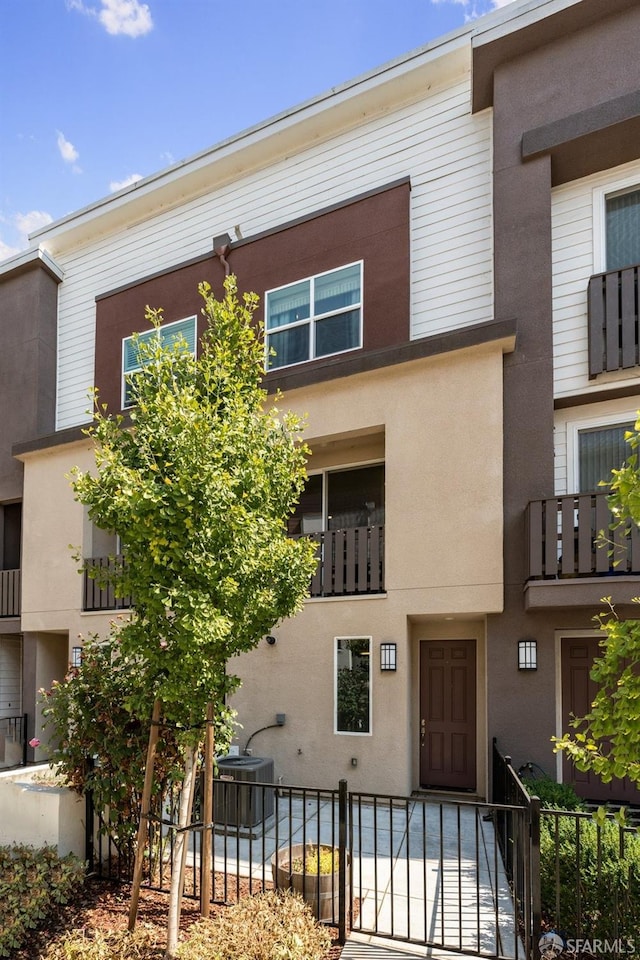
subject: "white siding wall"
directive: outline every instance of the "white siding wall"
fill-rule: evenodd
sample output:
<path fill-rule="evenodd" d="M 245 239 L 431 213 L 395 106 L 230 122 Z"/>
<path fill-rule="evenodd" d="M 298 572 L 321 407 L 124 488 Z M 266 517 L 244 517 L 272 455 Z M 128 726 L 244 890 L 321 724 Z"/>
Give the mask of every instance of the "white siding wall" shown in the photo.
<path fill-rule="evenodd" d="M 640 182 L 640 163 L 635 162 L 555 188 L 552 192 L 554 391 L 556 398 L 591 391 L 596 392 L 620 381 L 640 383 L 637 370 L 621 371 L 600 375 L 594 382 L 588 379 L 587 285 L 590 275 L 601 272 L 599 231 L 594 223 L 594 205 L 605 188 L 616 189 L 621 182 Z"/>
<path fill-rule="evenodd" d="M 95 296 L 210 251 L 212 238 L 239 225 L 244 238 L 409 175 L 411 179 L 412 337 L 421 337 L 491 319 L 492 313 L 491 168 L 490 112 L 472 117 L 469 112 L 470 92 L 468 75 L 455 84 L 433 91 L 422 102 L 406 105 L 232 183 L 212 189 L 210 193 L 80 249 L 56 256 L 66 275 L 59 291 L 59 324 L 57 428 L 61 429 L 87 421 L 87 396 L 94 374 Z"/>

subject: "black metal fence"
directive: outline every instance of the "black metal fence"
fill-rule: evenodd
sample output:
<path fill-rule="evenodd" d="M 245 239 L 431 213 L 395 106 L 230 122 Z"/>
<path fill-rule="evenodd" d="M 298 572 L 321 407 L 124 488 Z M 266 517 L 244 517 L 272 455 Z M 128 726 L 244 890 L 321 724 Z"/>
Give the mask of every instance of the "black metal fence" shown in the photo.
<path fill-rule="evenodd" d="M 543 810 L 541 818 L 541 892 L 543 912 L 547 925 L 574 940 L 606 943 L 608 952 L 618 956 L 624 956 L 640 949 L 640 834 L 637 827 L 620 821 L 618 814 L 611 812 L 561 811 Z"/>
<path fill-rule="evenodd" d="M 614 814 L 544 810 L 536 797 L 530 795 L 508 758 L 501 755 L 494 740 L 492 775 L 493 803 L 481 803 L 348 792 L 346 780 L 329 790 L 226 779 L 214 780 L 214 824 L 201 822 L 200 783 L 189 833 L 185 896 L 200 899 L 204 869 L 212 872 L 212 901 L 223 905 L 276 886 L 295 888 L 308 900 L 318 920 L 337 926 L 341 940 L 349 928 L 362 934 L 485 957 L 537 960 L 541 932 L 554 929 L 573 942 L 600 939 L 612 956 L 625 957 L 640 940 L 640 834 Z M 132 822 L 122 841 L 116 841 L 113 818 L 93 815 L 88 797 L 87 858 L 95 875 L 128 881 L 132 877 L 136 824 Z M 145 855 L 144 886 L 168 891 L 179 794 L 175 789 L 156 799 L 150 818 L 149 842 Z M 211 861 L 206 865 L 200 858 L 202 832 L 211 830 Z M 327 873 L 319 875 L 319 860 L 324 859 Z"/>
<path fill-rule="evenodd" d="M 640 813 L 636 810 L 636 822 L 619 812 L 545 809 L 538 798 L 530 794 L 516 773 L 509 758 L 501 756 L 494 739 L 493 750 L 493 797 L 521 805 L 528 811 L 529 837 L 521 836 L 509 812 L 497 815 L 496 828 L 506 870 L 516 890 L 529 885 L 534 941 L 541 930 L 554 930 L 563 937 L 575 954 L 587 956 L 590 948 L 597 940 L 611 956 L 624 957 L 640 948 L 640 829 L 637 823 Z"/>
<path fill-rule="evenodd" d="M 212 871 L 212 901 L 223 905 L 273 887 L 291 887 L 305 897 L 317 919 L 337 927 L 340 940 L 350 928 L 363 934 L 495 958 L 532 957 L 532 934 L 526 898 L 530 895 L 516 870 L 510 884 L 504 870 L 496 824 L 504 814 L 519 837 L 525 833 L 526 812 L 522 807 L 468 802 L 437 802 L 433 798 L 388 796 L 349 792 L 345 780 L 332 790 L 218 779 L 214 780 L 214 824 L 202 823 L 199 789 L 188 839 L 185 897 L 200 898 L 204 869 Z M 170 791 L 152 809 L 149 841 L 144 863 L 144 885 L 157 890 L 169 890 L 178 794 Z M 94 874 L 130 881 L 133 867 L 134 827 L 124 843 L 116 843 L 108 821 L 99 817 L 100 828 L 90 831 L 87 854 Z M 204 830 L 211 830 L 211 862 L 201 863 L 201 841 Z"/>

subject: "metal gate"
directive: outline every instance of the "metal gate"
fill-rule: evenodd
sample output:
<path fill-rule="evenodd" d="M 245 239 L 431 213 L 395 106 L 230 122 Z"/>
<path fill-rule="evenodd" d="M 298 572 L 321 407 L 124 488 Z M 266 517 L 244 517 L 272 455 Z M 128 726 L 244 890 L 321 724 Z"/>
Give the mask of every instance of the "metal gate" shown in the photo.
<path fill-rule="evenodd" d="M 363 934 L 469 954 L 505 958 L 532 957 L 533 929 L 531 890 L 530 824 L 527 809 L 519 806 L 442 801 L 417 797 L 388 797 L 350 793 L 349 798 L 349 844 L 354 912 L 351 929 Z M 501 840 L 508 835 L 509 874 L 502 854 Z"/>

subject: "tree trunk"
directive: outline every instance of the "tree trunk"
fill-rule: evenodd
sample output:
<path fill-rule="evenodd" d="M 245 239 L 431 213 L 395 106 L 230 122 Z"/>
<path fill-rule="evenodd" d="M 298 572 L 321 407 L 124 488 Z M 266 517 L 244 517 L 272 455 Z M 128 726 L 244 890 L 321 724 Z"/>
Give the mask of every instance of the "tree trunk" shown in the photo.
<path fill-rule="evenodd" d="M 207 719 L 205 739 L 203 782 L 203 806 L 202 815 L 203 827 L 200 846 L 201 880 L 200 912 L 203 918 L 209 917 L 210 909 L 212 870 L 211 858 L 212 838 L 213 806 L 214 731 L 214 713 L 213 704 L 209 703 L 207 707 Z"/>
<path fill-rule="evenodd" d="M 153 707 L 145 770 L 145 775 L 141 805 L 141 811 L 136 850 L 129 915 L 128 928 L 130 932 L 134 931 L 137 914 L 139 896 L 141 885 L 146 842 L 148 834 L 148 816 L 150 809 L 156 748 L 159 735 L 159 725 L 162 705 L 160 700 L 156 699 Z"/>
<path fill-rule="evenodd" d="M 177 950 L 185 867 L 188 844 L 188 827 L 191 821 L 194 794 L 195 778 L 197 763 L 197 747 L 187 747 L 185 751 L 185 771 L 181 793 L 177 831 L 173 850 L 166 951 L 164 960 L 173 960 Z"/>

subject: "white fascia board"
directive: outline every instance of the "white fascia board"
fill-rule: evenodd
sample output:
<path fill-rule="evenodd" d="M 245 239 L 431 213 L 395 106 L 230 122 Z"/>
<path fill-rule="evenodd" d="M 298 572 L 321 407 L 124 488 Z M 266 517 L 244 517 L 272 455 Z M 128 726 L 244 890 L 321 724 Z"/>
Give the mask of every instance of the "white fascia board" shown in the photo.
<path fill-rule="evenodd" d="M 56 263 L 47 251 L 41 247 L 32 247 L 15 255 L 0 263 L 0 279 L 6 278 L 12 273 L 22 270 L 32 264 L 40 263 L 53 277 L 61 281 L 63 280 L 64 272 L 60 266 Z"/>
<path fill-rule="evenodd" d="M 473 32 L 472 43 L 474 48 L 490 43 L 579 4 L 582 0 L 521 0 L 517 0 L 500 9 L 501 17 L 492 19 L 485 17 L 478 19 L 476 28 Z"/>

